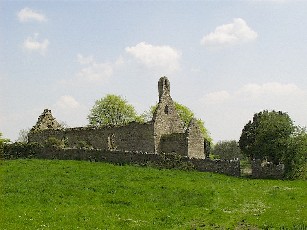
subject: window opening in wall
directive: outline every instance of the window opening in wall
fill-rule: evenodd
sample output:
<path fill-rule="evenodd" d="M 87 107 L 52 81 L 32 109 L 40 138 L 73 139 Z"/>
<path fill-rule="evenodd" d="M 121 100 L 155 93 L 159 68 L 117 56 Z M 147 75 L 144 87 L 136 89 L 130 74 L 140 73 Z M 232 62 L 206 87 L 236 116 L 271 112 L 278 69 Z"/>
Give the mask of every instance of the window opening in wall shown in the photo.
<path fill-rule="evenodd" d="M 164 113 L 167 114 L 169 114 L 169 107 L 166 105 L 164 109 Z"/>
<path fill-rule="evenodd" d="M 169 82 L 166 78 L 164 81 L 164 83 L 165 85 L 168 90 L 169 90 L 170 87 Z"/>
<path fill-rule="evenodd" d="M 112 150 L 110 151 L 115 150 L 116 150 L 117 146 L 116 148 L 115 141 L 115 134 L 113 133 L 111 134 L 109 134 L 108 139 L 108 150 Z"/>

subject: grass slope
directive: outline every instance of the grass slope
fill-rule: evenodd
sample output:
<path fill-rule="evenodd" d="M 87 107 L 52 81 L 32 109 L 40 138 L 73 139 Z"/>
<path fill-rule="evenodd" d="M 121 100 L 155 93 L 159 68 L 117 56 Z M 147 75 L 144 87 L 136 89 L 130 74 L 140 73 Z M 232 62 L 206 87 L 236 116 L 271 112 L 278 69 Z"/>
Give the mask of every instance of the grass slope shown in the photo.
<path fill-rule="evenodd" d="M 109 164 L 74 161 L 22 160 L 12 160 L 0 162 L 0 216 L 0 229 L 7 229 L 226 229 L 291 228 L 306 229 L 307 223 L 307 182 L 299 181 L 254 180 L 230 177 L 211 173 L 189 172 L 174 170 L 162 170 L 130 166 L 117 166 Z"/>

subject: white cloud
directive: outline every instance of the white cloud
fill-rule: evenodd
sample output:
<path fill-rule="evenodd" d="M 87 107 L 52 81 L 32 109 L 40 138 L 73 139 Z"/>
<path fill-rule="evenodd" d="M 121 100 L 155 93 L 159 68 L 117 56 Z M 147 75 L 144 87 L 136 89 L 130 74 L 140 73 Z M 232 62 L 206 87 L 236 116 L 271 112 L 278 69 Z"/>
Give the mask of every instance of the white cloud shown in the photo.
<path fill-rule="evenodd" d="M 248 84 L 244 86 L 236 92 L 236 95 L 240 97 L 257 98 L 267 96 L 285 96 L 302 95 L 304 92 L 299 87 L 294 84 L 283 84 L 276 82 L 269 82 L 271 83 L 266 83 L 261 85 L 257 84 Z"/>
<path fill-rule="evenodd" d="M 61 121 L 70 126 L 70 127 L 85 126 L 87 123 L 86 118 L 89 110 L 90 109 L 78 102 L 73 96 L 69 95 L 64 95 L 60 97 L 59 97 L 55 104 L 51 107 L 53 114 L 59 122 Z"/>
<path fill-rule="evenodd" d="M 231 97 L 230 93 L 224 90 L 220 91 L 209 93 L 204 96 L 202 100 L 203 101 L 206 103 L 211 104 L 218 104 L 222 103 L 226 101 Z"/>
<path fill-rule="evenodd" d="M 229 101 L 247 101 L 256 102 L 255 100 L 261 101 L 265 103 L 269 100 L 274 100 L 274 101 L 278 100 L 283 101 L 285 97 L 288 98 L 298 98 L 306 94 L 304 91 L 294 84 L 284 84 L 276 82 L 268 82 L 270 83 L 258 84 L 247 84 L 237 90 L 233 92 L 229 92 L 225 90 L 213 92 L 207 94 L 202 98 L 202 102 L 209 104 L 217 104 L 226 103 Z"/>
<path fill-rule="evenodd" d="M 271 83 L 257 84 L 247 84 L 233 91 L 223 90 L 209 93 L 194 103 L 194 111 L 203 115 L 206 126 L 210 131 L 214 140 L 229 140 L 233 139 L 238 140 L 241 134 L 242 129 L 247 122 L 252 118 L 254 114 L 266 109 L 287 112 L 296 125 L 306 125 L 306 119 L 307 109 L 306 105 L 307 97 L 307 91 L 294 84 L 287 84 L 276 82 Z"/>
<path fill-rule="evenodd" d="M 69 95 L 64 95 L 63 97 L 62 95 L 56 103 L 56 107 L 57 107 L 61 109 L 76 109 L 80 107 L 79 101 L 78 103 L 75 98 Z"/>
<path fill-rule="evenodd" d="M 150 72 L 148 70 L 155 72 L 158 71 L 160 76 L 162 74 L 166 75 L 170 73 L 179 69 L 179 62 L 181 55 L 177 50 L 171 47 L 167 46 L 154 46 L 149 44 L 142 42 L 134 46 L 125 48 L 125 52 L 131 56 L 121 55 L 115 60 L 111 62 L 100 62 L 96 61 L 94 56 L 90 55 L 89 56 L 85 56 L 79 53 L 76 58 L 81 67 L 77 73 L 75 79 L 61 81 L 62 84 L 68 84 L 72 85 L 88 83 L 92 84 L 101 83 L 105 83 L 116 72 L 120 74 L 131 70 L 132 66 L 136 68 L 135 64 L 141 63 L 141 65 L 147 67 L 146 72 Z"/>
<path fill-rule="evenodd" d="M 20 22 L 24 22 L 33 21 L 43 22 L 47 20 L 46 19 L 45 15 L 42 14 L 31 9 L 27 7 L 19 11 L 17 15 Z"/>
<path fill-rule="evenodd" d="M 258 36 L 256 32 L 251 29 L 243 19 L 239 18 L 235 18 L 232 23 L 226 24 L 216 27 L 216 29 L 212 32 L 202 38 L 201 43 L 202 45 L 210 47 L 211 46 L 220 46 L 231 45 L 236 44 L 242 42 L 247 42 L 255 40 Z"/>
<path fill-rule="evenodd" d="M 113 72 L 113 68 L 111 63 L 98 63 L 93 60 L 93 61 L 90 62 L 86 64 L 87 63 L 83 63 L 84 65 L 88 65 L 87 66 L 83 68 L 78 72 L 77 76 L 79 79 L 80 80 L 86 80 L 90 82 L 99 82 L 107 80 L 108 78 L 112 76 Z"/>
<path fill-rule="evenodd" d="M 142 64 L 151 69 L 154 68 L 161 68 L 167 72 L 171 72 L 175 71 L 179 69 L 179 61 L 181 57 L 181 53 L 177 50 L 176 49 L 169 46 L 156 46 L 149 44 L 145 42 L 141 42 L 135 46 L 130 47 L 126 47 L 125 50 L 127 53 L 131 55 Z"/>
<path fill-rule="evenodd" d="M 24 41 L 23 46 L 24 49 L 30 52 L 38 52 L 43 55 L 45 54 L 48 48 L 49 44 L 49 40 L 47 39 L 41 40 L 43 41 L 38 41 L 38 35 L 37 33 L 33 36 L 34 37 L 30 36 Z"/>
<path fill-rule="evenodd" d="M 293 0 L 252 0 L 252 2 L 257 2 L 264 3 L 262 2 L 267 3 L 284 3 L 292 1 Z"/>
<path fill-rule="evenodd" d="M 88 85 L 105 83 L 113 74 L 116 67 L 121 64 L 121 60 L 120 59 L 113 63 L 111 62 L 97 62 L 93 56 L 84 56 L 81 54 L 77 54 L 77 61 L 80 65 L 80 69 L 77 72 L 74 78 L 65 80 L 61 80 L 60 83 L 65 85 L 76 86 L 84 85 L 88 86 Z"/>

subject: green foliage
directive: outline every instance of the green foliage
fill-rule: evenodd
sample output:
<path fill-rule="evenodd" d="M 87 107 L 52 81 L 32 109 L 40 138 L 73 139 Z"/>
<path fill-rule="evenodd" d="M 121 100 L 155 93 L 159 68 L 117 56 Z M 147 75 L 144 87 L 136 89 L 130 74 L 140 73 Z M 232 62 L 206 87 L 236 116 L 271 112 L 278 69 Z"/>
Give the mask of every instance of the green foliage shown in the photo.
<path fill-rule="evenodd" d="M 289 143 L 289 139 L 294 132 L 295 128 L 291 119 L 287 113 L 273 111 L 269 112 L 265 110 L 254 115 L 253 120 L 248 122 L 244 127 L 239 141 L 239 145 L 243 153 L 248 157 L 252 159 L 259 159 L 263 160 L 265 159 L 276 164 L 280 163 L 283 157 L 283 156 L 287 154 L 287 148 Z"/>
<path fill-rule="evenodd" d="M 295 132 L 290 138 L 287 150 L 287 154 L 283 155 L 282 161 L 285 165 L 286 175 L 289 178 L 296 178 L 307 179 L 307 135 L 306 130 L 299 127 L 297 127 Z"/>
<path fill-rule="evenodd" d="M 133 121 L 141 121 L 141 118 L 137 114 L 133 106 L 127 103 L 127 101 L 120 96 L 108 94 L 108 95 L 101 99 L 96 101 L 95 104 L 91 110 L 88 118 L 90 126 L 94 126 L 98 127 L 103 126 L 119 126 L 127 124 Z"/>
<path fill-rule="evenodd" d="M 1 184 L 0 195 L 0 208 L 1 212 L 0 225 L 2 229 L 146 229 L 150 230 L 171 229 L 306 229 L 307 203 L 306 182 L 302 181 L 262 180 L 254 180 L 243 178 L 236 178 L 210 173 L 149 168 L 128 166 L 117 166 L 109 164 L 74 161 L 42 160 L 15 160 L 13 161 L 2 161 L 0 169 Z"/>
<path fill-rule="evenodd" d="M 89 149 L 93 149 L 93 148 L 88 142 L 84 141 L 80 141 L 78 142 L 76 147 L 79 149 L 84 149 L 85 150 Z"/>
<path fill-rule="evenodd" d="M 32 158 L 36 157 L 39 152 L 41 151 L 42 147 L 40 144 L 33 142 L 34 143 L 14 142 L 16 143 L 6 144 L 3 147 L 3 158 L 6 159 L 11 159 L 28 158 Z"/>
<path fill-rule="evenodd" d="M 238 159 L 242 159 L 243 158 L 243 154 L 242 154 L 237 141 L 233 140 L 229 141 L 220 141 L 216 143 L 212 151 L 212 154 L 216 156 L 219 156 L 219 159 L 228 160 Z"/>
<path fill-rule="evenodd" d="M 195 116 L 193 112 L 187 107 L 177 102 L 175 102 L 174 101 L 176 110 L 181 119 L 184 123 L 184 128 L 187 128 L 189 125 L 192 119 L 196 117 Z M 212 139 L 207 129 L 205 128 L 204 121 L 200 119 L 196 119 L 202 133 L 205 139 L 210 143 L 212 143 Z M 154 112 L 155 112 L 158 106 L 158 104 L 155 105 L 150 107 L 150 110 L 143 113 L 142 116 L 143 120 L 148 121 L 152 120 Z"/>
<path fill-rule="evenodd" d="M 65 148 L 65 140 L 61 140 L 56 138 L 57 137 L 50 137 L 45 141 L 44 146 L 47 148 L 54 148 L 61 149 Z"/>
<path fill-rule="evenodd" d="M 2 158 L 3 153 L 3 149 L 5 144 L 10 142 L 10 140 L 2 137 L 2 133 L 0 131 L 0 158 Z"/>
<path fill-rule="evenodd" d="M 307 151 L 307 135 L 306 130 L 299 127 L 295 127 L 290 117 L 286 113 L 273 111 L 270 112 L 264 111 L 254 115 L 253 121 L 249 121 L 245 126 L 242 132 L 239 143 L 241 149 L 245 155 L 249 157 L 263 160 L 267 160 L 276 164 L 281 163 L 285 164 L 285 176 L 288 178 L 299 178 L 306 179 L 307 175 L 306 173 Z"/>
<path fill-rule="evenodd" d="M 187 107 L 177 102 L 174 102 L 175 104 L 176 109 L 181 119 L 184 123 L 184 127 L 187 128 L 189 125 L 192 119 L 196 117 L 195 116 L 193 112 Z M 205 122 L 200 119 L 196 119 L 202 133 L 205 139 L 211 143 L 212 142 L 212 138 L 210 136 L 208 131 L 205 127 L 204 123 Z"/>
<path fill-rule="evenodd" d="M 19 131 L 19 135 L 17 140 L 15 141 L 20 142 L 27 143 L 28 141 L 28 135 L 30 131 L 30 128 L 26 129 L 23 129 Z"/>
<path fill-rule="evenodd" d="M 158 103 L 154 104 L 156 105 L 151 106 L 149 110 L 145 111 L 141 116 L 144 121 L 147 122 L 151 121 L 153 119 L 153 115 L 156 110 L 158 106 Z"/>
<path fill-rule="evenodd" d="M 187 107 L 177 102 L 173 102 L 175 103 L 175 107 L 177 112 L 181 119 L 184 123 L 184 127 L 187 128 L 189 125 L 192 119 L 196 117 L 195 116 L 193 112 Z M 201 120 L 199 119 L 200 122 L 197 123 L 202 125 L 204 124 L 201 124 Z"/>
<path fill-rule="evenodd" d="M 0 146 L 6 143 L 10 142 L 10 140 L 2 137 L 2 133 L 0 131 Z"/>

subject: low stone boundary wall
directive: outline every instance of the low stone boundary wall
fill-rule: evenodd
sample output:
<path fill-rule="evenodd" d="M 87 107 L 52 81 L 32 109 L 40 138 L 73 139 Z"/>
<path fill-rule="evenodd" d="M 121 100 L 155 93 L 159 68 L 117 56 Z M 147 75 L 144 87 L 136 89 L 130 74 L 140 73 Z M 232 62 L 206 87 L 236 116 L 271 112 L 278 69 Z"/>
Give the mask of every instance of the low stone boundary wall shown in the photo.
<path fill-rule="evenodd" d="M 198 171 L 211 172 L 221 173 L 223 174 L 235 176 L 239 176 L 241 175 L 240 170 L 240 161 L 238 160 L 236 161 L 220 160 L 200 159 L 190 159 L 194 166 Z"/>
<path fill-rule="evenodd" d="M 117 164 L 130 164 L 149 165 L 151 164 L 162 165 L 166 163 L 175 165 L 179 161 L 186 164 L 189 167 L 191 167 L 198 171 L 220 173 L 232 176 L 240 176 L 240 161 L 228 161 L 218 160 L 202 159 L 198 159 L 183 157 L 178 158 L 178 155 L 167 155 L 169 154 L 162 155 L 146 153 L 134 152 L 107 151 L 101 150 L 72 149 L 58 149 L 44 148 L 40 153 L 36 155 L 36 158 L 45 159 L 73 160 L 83 160 L 92 161 L 107 162 Z"/>
<path fill-rule="evenodd" d="M 254 160 L 251 162 L 252 170 L 252 177 L 256 179 L 283 179 L 284 177 L 284 165 L 282 164 L 276 165 L 272 163 L 269 162 L 263 163 L 259 160 Z"/>

